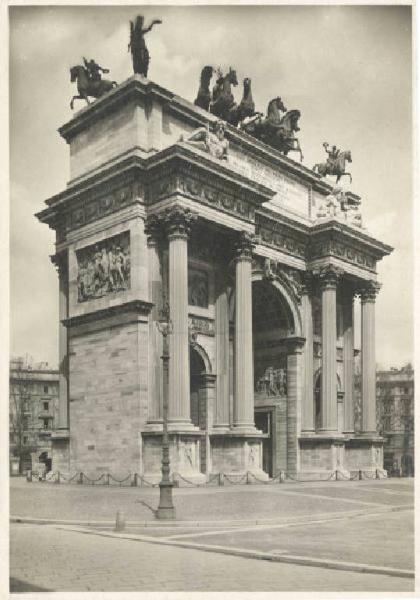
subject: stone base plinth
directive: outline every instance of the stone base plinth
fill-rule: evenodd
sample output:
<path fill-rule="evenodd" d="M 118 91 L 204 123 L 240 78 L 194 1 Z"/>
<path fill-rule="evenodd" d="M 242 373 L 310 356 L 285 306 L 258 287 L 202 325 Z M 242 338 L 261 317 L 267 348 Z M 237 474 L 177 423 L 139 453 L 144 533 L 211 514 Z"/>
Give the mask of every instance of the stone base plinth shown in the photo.
<path fill-rule="evenodd" d="M 233 431 L 223 434 L 216 432 L 210 433 L 211 457 L 211 471 L 213 474 L 222 473 L 235 480 L 242 477 L 248 473 L 254 475 L 254 479 L 264 481 L 268 480 L 268 476 L 262 469 L 262 439 L 265 436 L 256 430 L 255 432 L 245 433 L 241 433 Z M 250 482 L 253 479 L 251 475 Z"/>
<path fill-rule="evenodd" d="M 199 430 L 195 431 L 186 431 L 178 432 L 169 430 L 170 458 L 171 477 L 181 485 L 190 483 L 205 483 L 206 477 L 200 470 L 200 457 L 201 445 L 205 443 L 204 433 Z M 161 479 L 162 441 L 162 430 L 158 431 L 144 431 L 142 434 L 142 474 L 146 481 L 152 483 L 158 483 Z"/>
<path fill-rule="evenodd" d="M 70 437 L 68 429 L 63 429 L 52 432 L 51 438 L 52 471 L 55 472 L 59 471 L 61 473 L 69 473 L 70 469 Z"/>

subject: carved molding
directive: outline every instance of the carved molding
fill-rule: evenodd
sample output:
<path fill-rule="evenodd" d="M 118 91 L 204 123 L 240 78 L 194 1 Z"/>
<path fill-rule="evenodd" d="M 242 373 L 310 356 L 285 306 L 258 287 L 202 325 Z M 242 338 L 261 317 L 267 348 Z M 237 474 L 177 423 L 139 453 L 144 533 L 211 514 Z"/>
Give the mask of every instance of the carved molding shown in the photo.
<path fill-rule="evenodd" d="M 266 217 L 258 215 L 256 226 L 256 233 L 259 237 L 262 245 L 273 247 L 286 253 L 302 259 L 306 259 L 306 243 L 303 239 L 299 241 L 298 237 L 293 235 L 284 225 Z"/>
<path fill-rule="evenodd" d="M 370 271 L 375 272 L 376 266 L 376 260 L 372 255 L 365 251 L 358 249 L 347 243 L 331 239 L 327 239 L 311 244 L 309 254 L 311 260 L 328 256 L 333 256 L 351 264 Z"/>
<path fill-rule="evenodd" d="M 215 326 L 214 321 L 203 317 L 199 317 L 190 315 L 189 318 L 189 328 L 195 332 L 205 335 L 211 336 L 215 336 Z"/>

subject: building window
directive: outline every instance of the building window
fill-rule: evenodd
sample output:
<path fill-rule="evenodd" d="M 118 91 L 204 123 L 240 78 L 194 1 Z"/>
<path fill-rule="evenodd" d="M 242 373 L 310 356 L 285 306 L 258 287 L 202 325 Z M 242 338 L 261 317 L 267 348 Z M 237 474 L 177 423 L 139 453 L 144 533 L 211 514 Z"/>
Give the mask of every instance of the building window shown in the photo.
<path fill-rule="evenodd" d="M 42 419 L 43 423 L 43 428 L 46 430 L 50 429 L 49 428 L 49 420 L 48 418 L 44 418 Z"/>
<path fill-rule="evenodd" d="M 48 411 L 49 409 L 49 402 L 45 402 L 44 400 L 43 405 L 43 409 L 44 411 Z"/>
<path fill-rule="evenodd" d="M 43 387 L 44 393 L 48 393 L 48 385 L 44 385 Z"/>

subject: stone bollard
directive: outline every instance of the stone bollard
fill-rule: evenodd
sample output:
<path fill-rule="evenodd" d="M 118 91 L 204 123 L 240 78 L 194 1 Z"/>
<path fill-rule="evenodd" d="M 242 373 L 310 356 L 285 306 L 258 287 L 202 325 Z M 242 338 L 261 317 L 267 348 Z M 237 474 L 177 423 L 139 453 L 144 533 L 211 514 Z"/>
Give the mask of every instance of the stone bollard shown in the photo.
<path fill-rule="evenodd" d="M 119 510 L 118 510 L 116 514 L 115 532 L 116 531 L 123 531 L 125 528 L 125 519 L 124 512 Z"/>
<path fill-rule="evenodd" d="M 32 482 L 32 472 L 31 470 L 27 470 L 26 477 L 27 482 Z"/>

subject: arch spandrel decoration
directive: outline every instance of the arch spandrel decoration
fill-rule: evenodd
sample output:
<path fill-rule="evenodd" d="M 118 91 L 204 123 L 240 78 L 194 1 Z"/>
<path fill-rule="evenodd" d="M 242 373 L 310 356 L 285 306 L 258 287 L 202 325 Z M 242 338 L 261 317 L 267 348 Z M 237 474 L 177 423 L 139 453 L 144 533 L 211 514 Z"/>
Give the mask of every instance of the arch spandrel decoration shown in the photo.
<path fill-rule="evenodd" d="M 202 360 L 204 364 L 206 374 L 213 374 L 211 362 L 208 355 L 206 351 L 200 344 L 195 341 L 192 344 L 190 341 L 190 351 L 192 350 L 196 351 Z"/>

